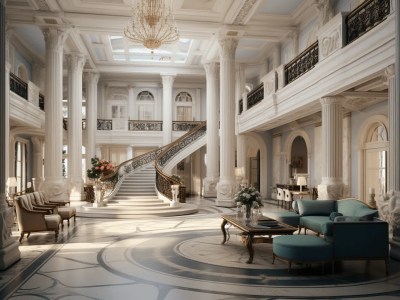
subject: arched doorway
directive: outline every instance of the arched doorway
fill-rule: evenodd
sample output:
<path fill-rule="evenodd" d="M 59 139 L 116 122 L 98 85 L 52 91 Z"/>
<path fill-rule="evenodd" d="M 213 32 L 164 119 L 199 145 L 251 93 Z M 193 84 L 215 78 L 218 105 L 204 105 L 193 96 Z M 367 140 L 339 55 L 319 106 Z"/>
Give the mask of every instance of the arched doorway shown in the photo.
<path fill-rule="evenodd" d="M 387 163 L 389 143 L 388 138 L 388 121 L 386 116 L 379 116 L 375 116 L 367 120 L 362 127 L 364 129 L 360 136 L 360 154 L 359 161 L 360 165 L 359 172 L 359 198 L 365 200 L 363 201 L 368 202 L 370 192 L 372 191 L 377 195 L 387 194 Z"/>

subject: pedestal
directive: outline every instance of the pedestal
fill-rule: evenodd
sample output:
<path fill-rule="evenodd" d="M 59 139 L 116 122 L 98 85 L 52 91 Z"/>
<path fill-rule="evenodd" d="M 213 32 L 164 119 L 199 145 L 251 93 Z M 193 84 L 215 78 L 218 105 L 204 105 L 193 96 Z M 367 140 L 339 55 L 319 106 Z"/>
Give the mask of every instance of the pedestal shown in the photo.
<path fill-rule="evenodd" d="M 203 197 L 208 198 L 216 198 L 217 196 L 217 191 L 216 187 L 218 182 L 218 179 L 212 178 L 205 178 L 203 181 L 203 191 L 202 193 Z"/>
<path fill-rule="evenodd" d="M 337 200 L 342 198 L 343 192 L 343 184 L 329 184 L 323 183 L 319 185 L 318 186 L 318 200 Z"/>
<path fill-rule="evenodd" d="M 233 181 L 226 181 L 228 180 L 223 181 L 219 180 L 221 181 L 217 184 L 217 195 L 216 206 L 227 207 L 235 207 L 236 205 L 235 201 L 233 199 L 236 192 L 236 183 Z"/>
<path fill-rule="evenodd" d="M 19 248 L 19 244 L 11 235 L 11 229 L 14 219 L 14 215 L 13 208 L 6 207 L 0 215 L 0 226 L 1 230 L 0 243 L 0 270 L 3 270 L 9 267 L 16 262 L 21 259 L 21 254 Z"/>
<path fill-rule="evenodd" d="M 103 190 L 101 184 L 96 184 L 95 186 L 94 184 L 94 188 L 95 200 L 93 204 L 93 207 L 101 207 L 105 206 L 102 195 Z"/>
<path fill-rule="evenodd" d="M 170 203 L 170 207 L 175 207 L 179 206 L 179 202 L 178 198 L 179 192 L 179 185 L 171 185 L 171 187 L 172 199 Z"/>

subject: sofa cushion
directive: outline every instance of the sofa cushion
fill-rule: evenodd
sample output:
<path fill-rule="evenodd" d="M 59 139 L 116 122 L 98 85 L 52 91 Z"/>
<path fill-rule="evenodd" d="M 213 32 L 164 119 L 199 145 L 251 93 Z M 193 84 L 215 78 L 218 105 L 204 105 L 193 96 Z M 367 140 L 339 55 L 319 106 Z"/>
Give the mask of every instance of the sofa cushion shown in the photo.
<path fill-rule="evenodd" d="M 329 216 L 331 212 L 337 211 L 336 208 L 336 201 L 334 200 L 298 200 L 299 214 L 302 216 Z"/>
<path fill-rule="evenodd" d="M 272 212 L 274 211 L 270 212 L 266 212 L 265 214 L 266 216 L 275 220 L 281 223 L 282 223 L 295 227 L 299 226 L 300 222 L 300 217 L 297 213 L 288 211 L 278 211 Z"/>
<path fill-rule="evenodd" d="M 371 219 L 374 217 L 378 217 L 378 211 L 369 207 L 364 203 L 356 199 L 345 199 L 341 200 L 337 200 L 337 211 L 345 216 L 362 217 L 370 218 Z"/>
<path fill-rule="evenodd" d="M 325 223 L 330 222 L 329 217 L 330 216 L 302 216 L 300 219 L 300 226 L 305 227 L 313 231 L 324 234 L 324 229 L 323 227 Z"/>
<path fill-rule="evenodd" d="M 332 212 L 329 217 L 330 220 L 333 221 L 334 221 L 334 219 L 338 216 L 342 216 L 344 215 L 338 212 Z"/>

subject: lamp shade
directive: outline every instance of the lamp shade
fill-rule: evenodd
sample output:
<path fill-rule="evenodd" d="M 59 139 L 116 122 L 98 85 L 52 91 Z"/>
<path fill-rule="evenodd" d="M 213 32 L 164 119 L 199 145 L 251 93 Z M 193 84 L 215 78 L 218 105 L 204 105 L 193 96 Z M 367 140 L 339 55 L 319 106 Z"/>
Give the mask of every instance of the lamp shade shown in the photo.
<path fill-rule="evenodd" d="M 10 187 L 17 187 L 17 181 L 16 177 L 9 177 L 7 181 L 7 186 Z"/>
<path fill-rule="evenodd" d="M 302 186 L 306 186 L 307 184 L 307 182 L 306 177 L 300 176 L 299 176 L 297 180 L 297 185 Z"/>

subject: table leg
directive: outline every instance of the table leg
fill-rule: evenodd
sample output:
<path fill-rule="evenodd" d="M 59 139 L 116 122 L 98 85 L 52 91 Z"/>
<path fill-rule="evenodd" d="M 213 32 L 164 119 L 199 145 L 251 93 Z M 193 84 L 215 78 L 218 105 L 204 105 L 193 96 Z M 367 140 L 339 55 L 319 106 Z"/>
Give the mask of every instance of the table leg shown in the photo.
<path fill-rule="evenodd" d="M 249 258 L 247 262 L 245 263 L 251 264 L 253 260 L 254 255 L 253 240 L 253 236 L 251 234 L 247 234 L 246 241 L 246 246 L 248 250 L 249 254 Z"/>
<path fill-rule="evenodd" d="M 225 226 L 227 223 L 227 222 L 224 218 L 221 225 L 221 229 L 223 234 L 223 241 L 221 243 L 222 245 L 226 243 L 224 242 L 227 242 L 227 235 L 226 231 Z"/>

